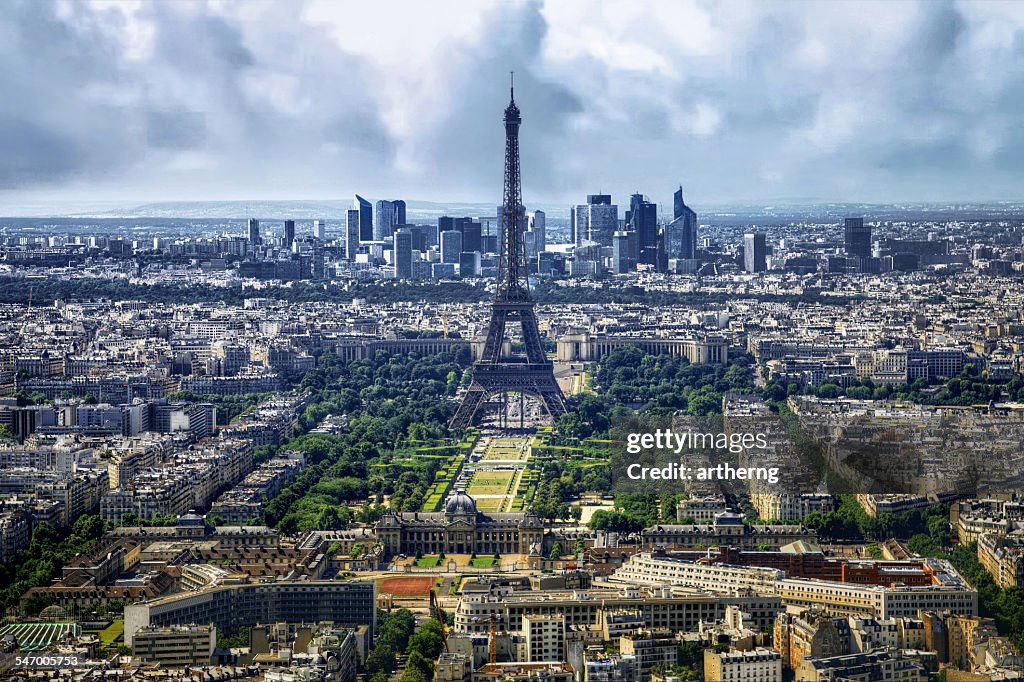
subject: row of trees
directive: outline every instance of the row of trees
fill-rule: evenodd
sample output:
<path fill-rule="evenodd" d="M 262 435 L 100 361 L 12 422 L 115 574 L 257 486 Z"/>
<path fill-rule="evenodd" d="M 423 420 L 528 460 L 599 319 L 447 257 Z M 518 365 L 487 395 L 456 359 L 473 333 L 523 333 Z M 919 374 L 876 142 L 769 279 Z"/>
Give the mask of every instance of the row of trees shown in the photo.
<path fill-rule="evenodd" d="M 734 297 L 726 293 L 649 290 L 641 286 L 631 285 L 616 285 L 596 287 L 584 286 L 563 286 L 557 281 L 542 279 L 531 285 L 534 296 L 541 304 L 640 304 L 653 308 L 674 305 L 721 303 L 730 302 Z M 859 296 L 844 296 L 824 295 L 812 292 L 797 294 L 751 294 L 749 298 L 767 302 L 790 303 L 811 303 L 843 306 L 863 297 Z"/>
<path fill-rule="evenodd" d="M 437 619 L 430 618 L 414 634 L 415 620 L 409 609 L 400 609 L 390 613 L 378 612 L 378 635 L 374 645 L 367 656 L 365 667 L 370 682 L 386 682 L 397 667 L 397 655 L 405 651 L 408 655 L 406 666 L 400 678 L 400 682 L 428 682 L 433 679 L 434 665 L 444 646 L 444 639 L 441 624 Z"/>
<path fill-rule="evenodd" d="M 298 281 L 285 284 L 269 284 L 260 291 L 266 297 L 293 303 L 332 301 L 348 303 L 354 298 L 362 298 L 372 302 L 390 303 L 395 301 L 458 303 L 475 303 L 488 299 L 487 289 L 462 282 L 383 282 L 350 284 L 309 281 Z M 184 300 L 217 302 L 240 307 L 252 293 L 240 285 L 214 288 L 182 283 L 137 284 L 124 281 L 92 278 L 68 279 L 53 277 L 32 279 L 33 301 L 75 300 L 138 300 L 154 303 L 178 303 Z M 6 276 L 0 278 L 0 303 L 13 304 L 28 304 L 30 290 L 23 278 Z"/>
<path fill-rule="evenodd" d="M 568 412 L 560 418 L 557 429 L 560 436 L 578 439 L 607 436 L 614 420 L 634 414 L 631 406 L 643 414 L 667 416 L 682 412 L 695 417 L 721 414 L 722 396 L 729 391 L 756 392 L 750 357 L 746 355 L 733 356 L 726 365 L 691 364 L 685 357 L 649 354 L 638 346 L 627 346 L 615 350 L 602 358 L 591 372 L 591 384 L 596 393 L 570 397 L 567 402 Z"/>
<path fill-rule="evenodd" d="M 939 544 L 931 549 L 937 552 L 948 540 L 949 504 L 935 505 L 893 514 L 884 513 L 874 517 L 866 513 L 853 495 L 842 494 L 836 496 L 838 504 L 835 511 L 826 513 L 814 512 L 808 515 L 803 522 L 807 527 L 815 529 L 823 539 L 863 539 L 884 540 L 895 536 L 906 538 L 923 535 L 938 538 Z"/>
<path fill-rule="evenodd" d="M 658 355 L 649 354 L 637 345 L 614 350 L 602 359 L 593 375 L 593 384 L 601 394 L 608 396 L 615 404 L 637 404 L 645 412 L 656 414 L 672 414 L 681 410 L 694 417 L 720 413 L 722 395 L 728 391 L 751 391 L 755 388 L 749 355 L 733 356 L 726 365 L 691 364 L 686 358 L 662 354 Z"/>
<path fill-rule="evenodd" d="M 17 604 L 21 596 L 31 588 L 49 585 L 59 575 L 64 564 L 76 555 L 87 550 L 95 544 L 104 532 L 104 524 L 98 515 L 81 515 L 72 526 L 70 535 L 66 536 L 45 522 L 34 525 L 29 546 L 17 552 L 12 560 L 0 566 L 0 603 L 7 607 Z M 50 600 L 28 598 L 23 605 L 27 613 L 37 613 L 50 604 Z"/>
<path fill-rule="evenodd" d="M 484 286 L 466 282 L 426 280 L 421 282 L 393 281 L 358 283 L 298 281 L 281 284 L 269 284 L 260 292 L 269 298 L 295 303 L 321 301 L 349 302 L 354 298 L 362 298 L 372 303 L 389 303 L 399 301 L 439 303 L 477 303 L 488 299 L 490 295 Z M 229 305 L 240 305 L 252 294 L 240 285 L 214 288 L 178 283 L 135 284 L 120 280 L 85 278 L 68 280 L 55 277 L 33 278 L 34 301 L 46 301 L 70 299 L 91 300 L 139 300 L 156 303 L 176 303 L 183 300 L 220 302 Z M 696 303 L 704 304 L 728 301 L 729 295 L 703 292 L 651 291 L 639 286 L 567 287 L 553 281 L 539 280 L 533 287 L 534 297 L 542 304 L 552 305 L 577 303 L 644 304 L 652 307 Z M 835 305 L 845 305 L 857 297 L 822 296 L 814 292 L 795 295 L 760 294 L 751 297 L 768 302 L 795 303 L 799 302 Z M 28 304 L 29 290 L 21 277 L 0 277 L 0 303 Z"/>
<path fill-rule="evenodd" d="M 554 459 L 544 463 L 540 475 L 540 483 L 531 505 L 536 513 L 542 518 L 551 521 L 558 519 L 579 519 L 583 513 L 578 506 L 570 506 L 569 502 L 586 492 L 595 491 L 606 491 L 611 489 L 611 482 L 608 468 L 603 466 L 587 466 L 580 461 Z"/>
<path fill-rule="evenodd" d="M 381 351 L 372 359 L 343 362 L 332 355 L 321 357 L 321 365 L 307 374 L 301 385 L 313 394 L 310 404 L 300 418 L 301 427 L 309 430 L 329 414 L 349 414 L 349 429 L 340 435 L 304 434 L 281 447 L 304 451 L 310 464 L 305 471 L 264 507 L 264 521 L 287 533 L 344 528 L 355 519 L 370 523 L 381 515 L 379 504 L 388 495 L 393 509 L 418 511 L 441 460 L 427 458 L 396 462 L 395 447 L 406 440 L 435 440 L 444 436 L 454 405 L 443 398 L 450 393 L 450 375 L 460 376 L 470 361 L 468 348 L 446 353 L 422 357 L 415 354 L 392 355 Z M 376 501 L 353 513 L 348 505 L 370 498 Z"/>
<path fill-rule="evenodd" d="M 959 375 L 945 380 L 928 380 L 920 378 L 906 385 L 878 384 L 868 378 L 854 381 L 845 387 L 830 382 L 817 386 L 808 385 L 802 386 L 796 383 L 769 382 L 761 392 L 768 400 L 781 401 L 794 394 L 812 395 L 830 399 L 840 397 L 868 400 L 887 400 L 932 405 L 963 405 L 986 404 L 991 401 L 1024 401 L 1024 379 L 1017 377 L 1009 381 L 991 380 L 986 371 L 971 363 L 967 363 Z"/>
<path fill-rule="evenodd" d="M 653 492 L 624 492 L 616 495 L 614 510 L 596 510 L 589 523 L 590 529 L 627 533 L 638 532 L 659 522 L 674 522 L 676 505 L 683 494 L 670 494 L 659 496 Z"/>

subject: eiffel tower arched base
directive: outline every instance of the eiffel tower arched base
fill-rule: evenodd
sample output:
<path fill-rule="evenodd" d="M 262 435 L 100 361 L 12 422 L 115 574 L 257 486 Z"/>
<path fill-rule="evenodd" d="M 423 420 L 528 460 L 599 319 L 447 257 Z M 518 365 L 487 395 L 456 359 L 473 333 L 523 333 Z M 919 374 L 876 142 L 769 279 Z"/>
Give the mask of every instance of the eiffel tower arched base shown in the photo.
<path fill-rule="evenodd" d="M 518 392 L 536 397 L 545 408 L 553 424 L 566 412 L 564 398 L 554 378 L 551 363 L 502 363 L 493 365 L 479 364 L 475 367 L 473 380 L 450 424 L 451 428 L 467 427 L 479 422 L 482 407 L 488 400 L 503 393 Z"/>

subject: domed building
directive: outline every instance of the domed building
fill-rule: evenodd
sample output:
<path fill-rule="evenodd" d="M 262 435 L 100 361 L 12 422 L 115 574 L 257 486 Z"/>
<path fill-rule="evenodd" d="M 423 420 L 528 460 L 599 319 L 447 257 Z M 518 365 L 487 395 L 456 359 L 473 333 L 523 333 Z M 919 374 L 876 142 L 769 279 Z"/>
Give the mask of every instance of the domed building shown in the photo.
<path fill-rule="evenodd" d="M 466 493 L 462 491 L 457 491 L 446 501 L 444 514 L 449 515 L 472 515 L 477 513 L 475 501 Z"/>
<path fill-rule="evenodd" d="M 479 512 L 472 497 L 462 490 L 456 490 L 447 499 L 441 512 L 398 512 L 388 509 L 375 526 L 376 538 L 389 554 L 496 554 L 535 554 L 542 551 L 545 531 L 541 519 L 531 510 L 523 512 L 487 513 Z"/>

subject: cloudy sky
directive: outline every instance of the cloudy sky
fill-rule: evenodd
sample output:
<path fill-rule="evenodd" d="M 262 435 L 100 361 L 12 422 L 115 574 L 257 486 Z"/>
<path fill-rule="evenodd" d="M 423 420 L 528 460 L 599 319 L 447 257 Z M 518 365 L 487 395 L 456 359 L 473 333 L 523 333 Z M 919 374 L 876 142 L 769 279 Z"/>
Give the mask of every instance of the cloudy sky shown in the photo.
<path fill-rule="evenodd" d="M 0 14 L 0 206 L 204 199 L 342 199 L 357 191 L 369 197 L 485 201 L 500 197 L 503 134 L 500 122 L 510 70 L 515 70 L 517 99 L 525 116 L 522 132 L 524 188 L 527 201 L 576 202 L 587 192 L 644 192 L 663 202 L 681 182 L 691 203 L 799 201 L 953 201 L 1024 198 L 1024 2 L 727 2 L 551 0 L 547 2 L 394 2 L 390 1 L 98 2 L 7 0 Z"/>

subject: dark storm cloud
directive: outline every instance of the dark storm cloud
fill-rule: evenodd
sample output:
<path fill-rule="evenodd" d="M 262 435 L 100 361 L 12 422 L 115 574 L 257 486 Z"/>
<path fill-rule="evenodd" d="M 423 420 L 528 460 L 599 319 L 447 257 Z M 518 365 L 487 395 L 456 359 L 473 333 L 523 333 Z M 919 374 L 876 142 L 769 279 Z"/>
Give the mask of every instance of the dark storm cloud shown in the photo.
<path fill-rule="evenodd" d="M 964 17 L 951 1 L 937 3 L 923 16 L 919 29 L 913 36 L 915 49 L 910 50 L 911 56 L 916 58 L 919 66 L 924 69 L 933 69 L 937 61 L 945 59 L 955 54 L 958 41 L 966 32 L 967 27 Z"/>
<path fill-rule="evenodd" d="M 509 100 L 509 73 L 514 72 L 517 97 L 523 111 L 521 150 L 525 186 L 550 189 L 559 185 L 559 167 L 551 157 L 552 150 L 561 146 L 569 118 L 584 109 L 580 97 L 567 88 L 540 75 L 540 58 L 548 28 L 537 3 L 529 3 L 521 7 L 509 4 L 499 5 L 487 19 L 479 42 L 471 46 L 452 46 L 443 59 L 448 76 L 449 91 L 437 94 L 437 104 L 447 112 L 424 134 L 423 145 L 426 157 L 442 161 L 448 186 L 487 194 L 499 201 L 504 143 L 502 113 Z"/>
<path fill-rule="evenodd" d="M 45 129 L 31 121 L 0 113 L 0 130 L 4 131 L 0 139 L 0 188 L 64 177 L 76 170 L 82 161 L 79 151 L 72 140 L 53 131 Z"/>
<path fill-rule="evenodd" d="M 72 5 L 67 19 L 58 19 L 51 4 L 27 1 L 6 3 L 0 25 L 0 94 L 0 190 L 67 178 L 98 168 L 106 169 L 123 162 L 125 151 L 104 145 L 104 137 L 131 125 L 121 113 L 83 92 L 83 85 L 108 86 L 118 77 L 116 50 L 111 49 L 106 27 L 99 18 Z"/>

